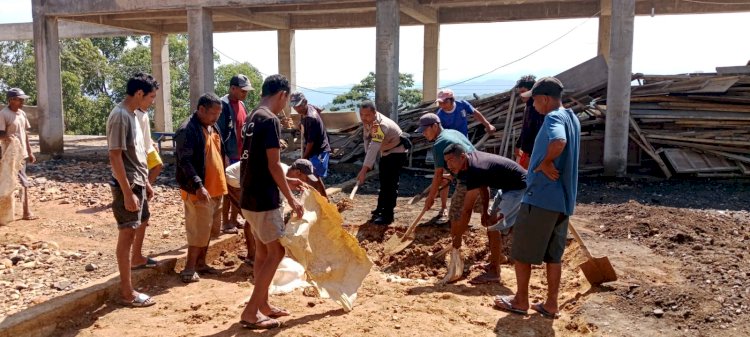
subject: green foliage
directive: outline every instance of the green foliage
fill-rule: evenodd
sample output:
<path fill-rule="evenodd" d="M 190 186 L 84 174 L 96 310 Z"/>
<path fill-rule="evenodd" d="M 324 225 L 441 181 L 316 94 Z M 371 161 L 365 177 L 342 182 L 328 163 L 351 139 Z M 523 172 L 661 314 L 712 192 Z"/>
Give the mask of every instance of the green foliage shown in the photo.
<path fill-rule="evenodd" d="M 124 99 L 127 79 L 137 72 L 152 72 L 149 36 L 122 37 L 62 40 L 60 58 L 65 129 L 68 134 L 83 134 L 100 135 L 105 133 L 107 116 L 115 105 Z M 4 91 L 11 87 L 20 87 L 31 97 L 26 103 L 30 105 L 37 105 L 36 73 L 33 46 L 30 41 L 0 41 L 0 90 Z M 169 35 L 171 97 L 173 116 L 173 124 L 175 128 L 192 112 L 189 101 L 188 43 L 186 35 Z M 238 72 L 243 73 L 252 79 L 254 85 L 260 86 L 261 79 L 257 70 L 248 63 L 217 67 L 217 81 L 221 81 L 227 85 L 216 86 L 217 91 L 227 92 L 230 75 L 224 80 L 221 75 Z M 257 97 L 249 94 L 248 103 L 252 106 L 257 103 Z M 214 53 L 214 60 L 218 62 L 218 55 Z"/>
<path fill-rule="evenodd" d="M 370 72 L 365 78 L 351 88 L 349 92 L 340 95 L 335 97 L 332 102 L 333 106 L 330 110 L 335 111 L 345 109 L 354 109 L 361 100 L 374 99 L 375 91 L 375 72 Z M 422 100 L 422 94 L 420 90 L 414 88 L 414 83 L 413 74 L 401 73 L 399 81 L 399 108 L 409 108 L 420 104 Z"/>
<path fill-rule="evenodd" d="M 246 75 L 250 80 L 252 85 L 255 90 L 249 92 L 245 101 L 245 105 L 249 110 L 256 106 L 260 102 L 261 89 L 263 78 L 258 69 L 251 65 L 250 63 L 245 62 L 243 63 L 239 63 L 222 65 L 216 68 L 215 73 L 215 92 L 220 98 L 229 93 L 229 83 L 232 77 L 238 74 Z"/>

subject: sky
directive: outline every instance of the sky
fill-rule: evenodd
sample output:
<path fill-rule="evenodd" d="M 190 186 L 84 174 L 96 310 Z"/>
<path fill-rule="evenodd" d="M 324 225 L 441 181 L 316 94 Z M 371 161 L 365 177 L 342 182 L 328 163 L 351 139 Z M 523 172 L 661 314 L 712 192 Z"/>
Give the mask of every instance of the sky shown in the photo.
<path fill-rule="evenodd" d="M 598 19 L 554 20 L 472 24 L 442 25 L 440 33 L 440 78 L 442 87 L 477 76 L 528 55 L 550 42 L 555 42 L 531 55 L 482 77 L 453 87 L 458 95 L 506 90 L 523 74 L 534 74 L 538 76 L 554 75 L 597 55 Z M 633 72 L 653 74 L 672 74 L 692 72 L 714 72 L 717 66 L 745 65 L 750 59 L 750 44 L 745 36 L 750 30 L 750 13 L 727 14 L 662 16 L 655 12 L 655 16 L 636 16 L 634 42 Z M 358 29 L 302 30 L 296 32 L 296 84 L 332 94 L 344 92 L 375 69 L 375 28 Z M 214 47 L 221 57 L 221 64 L 248 61 L 266 75 L 278 72 L 276 32 L 260 32 L 214 33 Z M 423 32 L 422 26 L 405 26 L 400 29 L 399 62 L 400 71 L 414 74 L 417 86 L 421 88 Z M 31 22 L 31 0 L 0 0 L 0 23 Z M 332 99 L 333 95 L 306 92 L 311 101 Z"/>

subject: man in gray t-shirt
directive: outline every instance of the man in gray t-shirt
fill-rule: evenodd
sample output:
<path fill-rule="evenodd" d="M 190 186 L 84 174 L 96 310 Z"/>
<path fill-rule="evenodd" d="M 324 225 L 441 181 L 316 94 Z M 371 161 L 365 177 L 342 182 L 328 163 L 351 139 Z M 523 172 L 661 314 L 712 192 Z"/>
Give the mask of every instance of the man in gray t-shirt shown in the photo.
<path fill-rule="evenodd" d="M 116 253 L 120 278 L 121 296 L 123 304 L 134 307 L 143 307 L 155 304 L 150 296 L 134 291 L 131 280 L 131 269 L 152 268 L 157 264 L 155 260 L 145 257 L 141 254 L 146 225 L 150 215 L 147 200 L 153 196 L 153 191 L 149 182 L 146 155 L 142 131 L 136 117 L 135 110 L 153 103 L 159 85 L 150 74 L 137 73 L 128 80 L 125 99 L 113 109 L 109 116 L 106 127 L 110 163 L 112 168 L 112 179 L 110 183 L 113 197 L 112 208 L 119 230 Z"/>

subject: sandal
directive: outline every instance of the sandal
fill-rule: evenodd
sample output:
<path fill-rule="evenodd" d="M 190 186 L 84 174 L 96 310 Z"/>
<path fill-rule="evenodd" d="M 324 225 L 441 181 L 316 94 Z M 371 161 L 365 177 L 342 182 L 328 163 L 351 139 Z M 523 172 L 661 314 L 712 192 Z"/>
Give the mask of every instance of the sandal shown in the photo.
<path fill-rule="evenodd" d="M 560 317 L 560 316 L 559 312 L 552 313 L 548 311 L 543 307 L 543 303 L 536 303 L 530 308 L 537 312 L 541 315 L 546 318 L 552 319 L 556 319 Z"/>
<path fill-rule="evenodd" d="M 151 268 L 155 268 L 158 264 L 159 263 L 155 260 L 149 257 L 147 257 L 145 263 L 140 265 L 131 267 L 131 270 L 135 270 Z"/>
<path fill-rule="evenodd" d="M 513 307 L 511 302 L 514 298 L 514 296 L 495 296 L 494 301 L 494 308 L 508 312 L 520 315 L 527 315 L 529 311 L 516 308 Z"/>
<path fill-rule="evenodd" d="M 31 214 L 29 215 L 24 216 L 23 215 L 22 220 L 35 220 L 39 219 L 39 216 L 38 216 Z"/>
<path fill-rule="evenodd" d="M 501 279 L 499 275 L 497 276 L 490 276 L 489 273 L 485 272 L 475 277 L 468 281 L 471 284 L 477 285 L 478 284 L 501 283 Z"/>
<path fill-rule="evenodd" d="M 193 271 L 181 271 L 180 274 L 181 281 L 184 283 L 192 283 L 200 281 L 200 277 L 199 277 L 198 273 L 197 273 Z"/>
<path fill-rule="evenodd" d="M 261 330 L 278 328 L 281 326 L 281 322 L 275 319 L 268 317 L 265 318 L 253 323 L 242 320 L 239 322 L 243 328 L 247 329 L 256 330 Z"/>
<path fill-rule="evenodd" d="M 138 293 L 134 298 L 132 301 L 127 301 L 123 300 L 122 303 L 123 305 L 131 307 L 147 307 L 156 304 L 156 303 L 151 297 L 147 295 L 142 293 Z"/>
<path fill-rule="evenodd" d="M 281 308 L 273 308 L 269 314 L 267 316 L 271 318 L 277 318 L 286 316 L 290 316 L 291 314 L 287 309 Z"/>

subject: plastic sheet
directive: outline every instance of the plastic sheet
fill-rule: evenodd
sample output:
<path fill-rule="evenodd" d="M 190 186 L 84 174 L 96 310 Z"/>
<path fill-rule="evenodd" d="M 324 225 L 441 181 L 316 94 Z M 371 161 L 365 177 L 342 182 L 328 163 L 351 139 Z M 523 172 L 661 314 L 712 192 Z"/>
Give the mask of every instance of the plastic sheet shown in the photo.
<path fill-rule="evenodd" d="M 289 293 L 297 289 L 309 286 L 309 283 L 305 281 L 305 272 L 304 267 L 292 259 L 287 257 L 285 257 L 280 264 L 274 276 L 269 292 L 270 295 L 279 294 L 284 294 Z"/>
<path fill-rule="evenodd" d="M 14 193 L 19 186 L 17 176 L 22 164 L 23 158 L 21 145 L 19 140 L 15 137 L 10 137 L 0 142 L 0 146 L 2 149 L 2 158 L 0 158 L 0 225 L 6 225 L 14 220 L 15 206 L 15 202 Z"/>
<path fill-rule="evenodd" d="M 286 227 L 285 234 L 280 241 L 286 247 L 289 254 L 304 267 L 310 283 L 316 287 L 322 297 L 330 298 L 342 306 L 346 312 L 351 311 L 357 295 L 357 291 L 373 265 L 367 256 L 365 250 L 361 248 L 356 238 L 342 228 L 343 219 L 337 210 L 336 205 L 330 203 L 313 189 L 309 188 L 300 196 L 306 212 L 301 219 L 293 218 Z"/>

